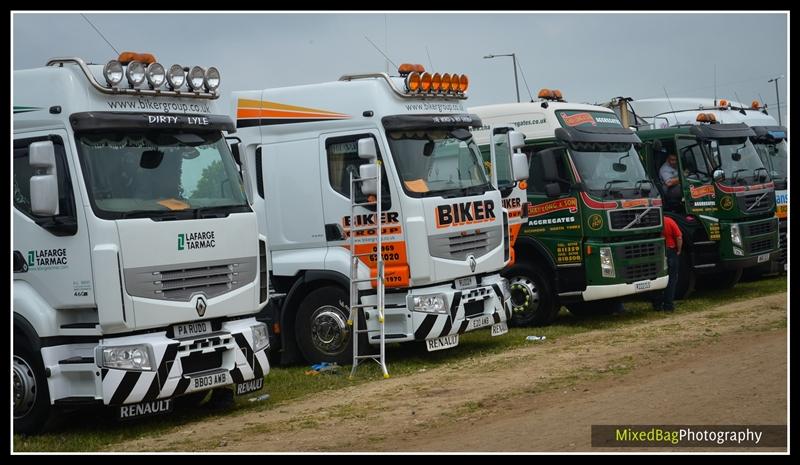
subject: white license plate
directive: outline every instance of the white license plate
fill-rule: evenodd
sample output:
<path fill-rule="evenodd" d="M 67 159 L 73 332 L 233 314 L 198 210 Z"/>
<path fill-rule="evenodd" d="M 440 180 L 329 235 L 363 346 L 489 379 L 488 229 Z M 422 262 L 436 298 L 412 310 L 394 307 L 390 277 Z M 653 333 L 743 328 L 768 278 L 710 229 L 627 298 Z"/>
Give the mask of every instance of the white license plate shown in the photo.
<path fill-rule="evenodd" d="M 651 286 L 651 282 L 649 281 L 642 281 L 634 283 L 635 289 L 637 291 L 649 289 Z"/>
<path fill-rule="evenodd" d="M 454 334 L 456 335 L 451 335 L 433 339 L 426 339 L 427 351 L 434 351 L 446 349 L 451 348 L 457 346 L 459 342 L 459 338 L 458 334 Z"/>
<path fill-rule="evenodd" d="M 757 261 L 757 263 L 761 263 L 766 262 L 769 260 L 770 255 L 768 252 L 767 254 L 763 254 L 758 256 Z"/>
<path fill-rule="evenodd" d="M 192 390 L 200 390 L 220 386 L 229 385 L 228 372 L 218 372 L 212 374 L 194 377 L 191 378 L 190 383 Z"/>
<path fill-rule="evenodd" d="M 236 395 L 241 395 L 257 391 L 263 388 L 263 384 L 264 378 L 262 377 L 240 383 L 235 385 L 235 389 L 234 391 Z"/>
<path fill-rule="evenodd" d="M 173 328 L 173 333 L 175 338 L 187 338 L 212 333 L 211 322 L 207 321 L 199 321 L 201 322 L 196 322 L 174 325 Z"/>
<path fill-rule="evenodd" d="M 497 324 L 492 325 L 491 330 L 491 336 L 497 336 L 502 335 L 508 332 L 508 328 L 506 322 L 502 322 Z"/>
<path fill-rule="evenodd" d="M 456 289 L 462 290 L 463 289 L 468 289 L 473 288 L 477 286 L 477 281 L 475 276 L 471 276 L 467 277 L 461 278 L 456 279 L 455 284 Z"/>
<path fill-rule="evenodd" d="M 119 407 L 119 419 L 124 420 L 142 417 L 167 413 L 173 410 L 173 406 L 172 399 L 162 399 L 153 401 L 127 405 L 123 405 Z"/>
<path fill-rule="evenodd" d="M 485 315 L 480 317 L 471 319 L 469 321 L 468 330 L 471 330 L 484 327 L 489 325 L 493 323 L 493 318 L 489 315 Z"/>

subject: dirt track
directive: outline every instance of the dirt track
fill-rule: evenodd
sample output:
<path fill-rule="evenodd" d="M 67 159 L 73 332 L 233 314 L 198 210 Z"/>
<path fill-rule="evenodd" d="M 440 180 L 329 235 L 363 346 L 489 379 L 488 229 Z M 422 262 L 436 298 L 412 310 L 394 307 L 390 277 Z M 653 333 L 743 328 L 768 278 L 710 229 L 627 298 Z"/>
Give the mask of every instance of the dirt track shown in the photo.
<path fill-rule="evenodd" d="M 259 451 L 592 451 L 589 432 L 591 424 L 787 424 L 787 339 L 787 297 L 785 293 L 725 305 L 701 312 L 673 315 L 654 321 L 628 325 L 612 330 L 594 331 L 437 367 L 424 372 L 339 390 L 335 399 L 322 393 L 272 409 L 193 423 L 157 437 L 115 444 L 112 450 Z M 713 449 L 728 452 L 737 449 Z"/>

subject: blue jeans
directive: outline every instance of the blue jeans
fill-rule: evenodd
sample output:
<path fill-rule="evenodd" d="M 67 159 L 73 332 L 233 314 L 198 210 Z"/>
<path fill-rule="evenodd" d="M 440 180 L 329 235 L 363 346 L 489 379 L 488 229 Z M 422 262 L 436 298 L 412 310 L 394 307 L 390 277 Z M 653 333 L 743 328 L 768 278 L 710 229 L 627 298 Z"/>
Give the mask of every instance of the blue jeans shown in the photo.
<path fill-rule="evenodd" d="M 668 283 L 666 287 L 662 292 L 658 294 L 654 302 L 655 308 L 669 311 L 674 310 L 674 298 L 678 277 L 679 257 L 676 250 L 667 247 L 666 252 L 668 271 Z"/>

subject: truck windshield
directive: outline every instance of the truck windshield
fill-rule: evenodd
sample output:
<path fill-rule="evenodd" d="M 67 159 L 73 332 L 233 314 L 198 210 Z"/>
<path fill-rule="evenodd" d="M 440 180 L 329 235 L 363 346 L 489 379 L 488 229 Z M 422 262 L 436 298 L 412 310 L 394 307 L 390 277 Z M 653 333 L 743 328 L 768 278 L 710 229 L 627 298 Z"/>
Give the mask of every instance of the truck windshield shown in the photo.
<path fill-rule="evenodd" d="M 777 144 L 771 143 L 755 143 L 754 145 L 764 166 L 768 171 L 770 176 L 776 183 L 777 188 L 782 189 L 786 187 L 788 172 L 788 161 L 787 142 L 784 140 Z"/>
<path fill-rule="evenodd" d="M 735 139 L 720 139 L 703 142 L 705 147 L 711 155 L 713 169 L 721 169 L 726 173 L 722 184 L 735 185 L 749 185 L 761 183 L 770 180 L 769 173 L 762 163 L 753 145 L 748 138 L 737 138 Z"/>
<path fill-rule="evenodd" d="M 479 150 L 468 131 L 457 129 L 452 131 L 444 130 L 421 130 L 388 131 L 388 138 L 394 164 L 397 168 L 404 191 L 411 197 L 445 196 L 450 197 L 481 194 L 491 188 L 488 178 L 483 166 Z"/>
<path fill-rule="evenodd" d="M 226 143 L 220 132 L 195 133 L 177 132 L 126 132 L 80 133 L 76 138 L 85 180 L 94 211 L 100 218 L 113 219 L 136 217 L 197 217 L 218 213 L 222 214 L 249 210 L 241 181 Z"/>
<path fill-rule="evenodd" d="M 636 150 L 629 144 L 592 143 L 591 147 L 585 146 L 573 146 L 570 150 L 571 157 L 578 171 L 584 186 L 587 190 L 595 191 L 603 196 L 614 194 L 618 197 L 624 197 L 626 192 L 633 196 L 639 196 L 638 189 L 643 186 L 651 187 L 647 181 L 647 177 Z"/>

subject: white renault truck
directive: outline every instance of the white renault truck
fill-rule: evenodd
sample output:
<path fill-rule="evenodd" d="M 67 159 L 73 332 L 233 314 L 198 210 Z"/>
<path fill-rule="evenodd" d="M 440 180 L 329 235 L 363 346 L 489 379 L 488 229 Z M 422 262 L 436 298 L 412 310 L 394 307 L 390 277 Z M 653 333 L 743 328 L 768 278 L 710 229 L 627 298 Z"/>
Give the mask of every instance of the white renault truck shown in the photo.
<path fill-rule="evenodd" d="M 468 129 L 481 124 L 475 116 L 467 113 L 462 104 L 469 81 L 466 76 L 425 72 L 420 65 L 402 65 L 396 77 L 383 73 L 344 75 L 337 81 L 302 86 L 234 92 L 231 100 L 241 143 L 233 151 L 240 156 L 251 205 L 258 214 L 259 229 L 268 239 L 272 286 L 285 297 L 266 312 L 283 363 L 303 358 L 308 361 L 350 363 L 354 330 L 349 325 L 350 283 L 359 281 L 357 293 L 367 332 L 359 335 L 360 348 L 363 335 L 371 345 L 380 344 L 379 326 L 383 318 L 386 342 L 425 341 L 429 351 L 457 346 L 459 334 L 487 326 L 495 336 L 506 333 L 510 311 L 508 282 L 498 273 L 510 259 L 508 219 L 498 191 L 494 189 L 484 168 L 480 153 Z M 377 249 L 370 237 L 356 238 L 356 267 L 348 243 L 349 234 L 372 236 L 380 223 L 385 281 L 385 319 L 374 307 L 376 292 Z M 358 177 L 365 164 L 381 165 L 380 218 L 376 218 L 377 202 L 369 206 L 367 190 L 351 191 L 351 176 Z"/>
<path fill-rule="evenodd" d="M 118 407 L 120 419 L 170 411 L 177 396 L 198 403 L 211 390 L 234 385 L 237 394 L 259 389 L 268 370 L 268 328 L 253 317 L 268 296 L 259 287 L 259 241 L 255 214 L 248 204 L 237 168 L 222 133 L 235 130 L 231 118 L 215 110 L 220 73 L 214 68 L 162 67 L 151 54 L 125 53 L 103 65 L 90 64 L 79 58 L 54 58 L 41 68 L 13 71 L 13 363 L 12 376 L 14 432 L 27 434 L 41 429 L 55 411 L 93 403 Z"/>

